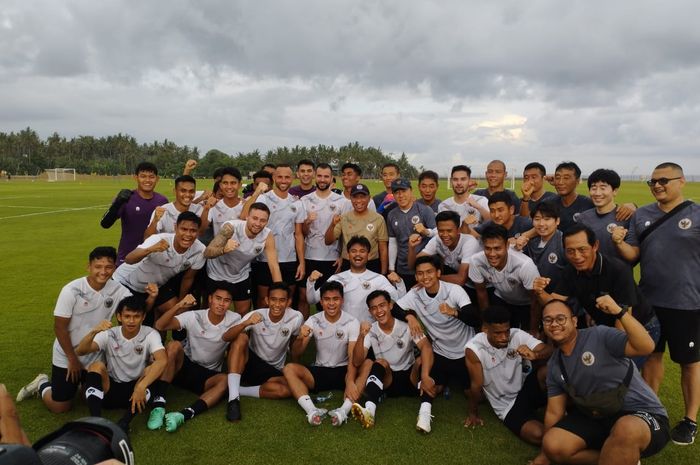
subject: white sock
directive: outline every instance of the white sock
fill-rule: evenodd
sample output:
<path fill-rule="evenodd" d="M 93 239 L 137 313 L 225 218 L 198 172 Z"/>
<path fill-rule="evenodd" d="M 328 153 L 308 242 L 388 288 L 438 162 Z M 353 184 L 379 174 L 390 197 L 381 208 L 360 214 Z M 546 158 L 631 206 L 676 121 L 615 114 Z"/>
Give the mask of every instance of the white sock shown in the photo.
<path fill-rule="evenodd" d="M 345 414 L 348 414 L 350 411 L 352 407 L 353 402 L 351 401 L 347 398 L 345 398 L 343 403 L 340 408 L 341 409 L 343 410 Z"/>
<path fill-rule="evenodd" d="M 428 402 L 422 402 L 420 406 L 419 413 L 426 413 L 430 415 L 432 411 L 432 404 Z"/>
<path fill-rule="evenodd" d="M 52 387 L 49 383 L 47 386 L 42 389 L 40 389 L 40 398 L 42 398 L 43 399 L 45 397 L 46 393 L 51 393 L 52 391 Z"/>
<path fill-rule="evenodd" d="M 260 385 L 256 386 L 241 386 L 239 389 L 240 395 L 242 396 L 258 398 L 260 397 Z"/>
<path fill-rule="evenodd" d="M 307 414 L 309 414 L 317 408 L 315 406 L 309 395 L 305 395 L 300 397 L 297 401 L 298 403 Z"/>
<path fill-rule="evenodd" d="M 369 411 L 372 416 L 375 416 L 376 410 L 376 405 L 374 402 L 368 401 L 365 404 L 365 408 Z"/>
<path fill-rule="evenodd" d="M 227 377 L 228 381 L 229 401 L 231 401 L 239 398 L 240 396 L 239 390 L 240 386 L 241 375 L 237 373 L 229 373 Z"/>

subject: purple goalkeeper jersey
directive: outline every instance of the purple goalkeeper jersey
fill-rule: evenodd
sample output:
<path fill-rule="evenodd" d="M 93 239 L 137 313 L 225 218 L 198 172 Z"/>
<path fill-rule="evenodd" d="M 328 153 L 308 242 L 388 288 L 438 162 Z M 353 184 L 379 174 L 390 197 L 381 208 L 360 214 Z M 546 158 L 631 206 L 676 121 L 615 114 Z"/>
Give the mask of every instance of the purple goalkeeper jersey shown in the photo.
<path fill-rule="evenodd" d="M 121 236 L 118 249 L 118 265 L 122 264 L 126 256 L 140 244 L 144 241 L 144 233 L 150 221 L 151 216 L 156 207 L 163 205 L 168 203 L 168 199 L 164 196 L 154 191 L 152 199 L 143 199 L 135 190 L 127 202 L 119 208 L 118 215 L 121 221 Z"/>

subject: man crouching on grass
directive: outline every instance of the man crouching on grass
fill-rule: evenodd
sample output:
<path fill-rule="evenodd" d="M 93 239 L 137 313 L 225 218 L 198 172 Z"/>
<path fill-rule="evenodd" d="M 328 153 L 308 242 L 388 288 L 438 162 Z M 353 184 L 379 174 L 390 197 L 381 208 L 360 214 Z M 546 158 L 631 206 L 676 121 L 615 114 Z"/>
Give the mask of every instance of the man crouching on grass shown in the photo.
<path fill-rule="evenodd" d="M 146 312 L 146 303 L 137 297 L 131 296 L 119 302 L 116 311 L 116 317 L 121 326 L 113 327 L 110 321 L 104 320 L 92 329 L 81 341 L 76 349 L 77 355 L 81 356 L 100 351 L 104 354 L 105 362 L 97 361 L 88 366 L 86 380 L 87 387 L 85 396 L 91 416 L 101 416 L 102 407 L 109 408 L 127 408 L 126 414 L 116 423 L 127 433 L 132 417 L 142 411 L 150 398 L 149 386 L 157 381 L 167 367 L 167 357 L 158 332 L 152 328 L 142 325 Z M 154 363 L 148 364 L 152 357 Z"/>

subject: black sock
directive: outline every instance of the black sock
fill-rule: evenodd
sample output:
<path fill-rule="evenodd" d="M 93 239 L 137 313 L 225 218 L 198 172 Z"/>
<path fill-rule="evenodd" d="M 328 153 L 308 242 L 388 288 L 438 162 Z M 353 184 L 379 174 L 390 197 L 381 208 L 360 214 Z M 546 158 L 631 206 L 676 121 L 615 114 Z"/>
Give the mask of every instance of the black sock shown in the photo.
<path fill-rule="evenodd" d="M 368 400 L 376 404 L 378 402 L 383 390 L 382 380 L 387 372 L 381 364 L 375 362 L 372 366 L 365 387 L 364 393 Z"/>
<path fill-rule="evenodd" d="M 102 383 L 102 378 L 100 374 L 95 372 L 88 372 L 86 376 L 86 384 L 87 388 L 85 393 L 86 401 L 91 416 L 100 417 L 101 415 L 101 410 L 104 393 Z"/>
<path fill-rule="evenodd" d="M 46 389 L 51 389 L 52 386 L 51 385 L 50 381 L 46 381 L 48 382 L 43 383 L 39 386 L 38 391 L 40 398 L 43 398 L 44 393 Z"/>
<path fill-rule="evenodd" d="M 433 398 L 431 397 L 424 391 L 422 395 L 419 397 L 421 398 L 421 402 L 426 402 L 432 404 L 433 400 Z"/>
<path fill-rule="evenodd" d="M 129 406 L 123 415 L 118 421 L 118 425 L 123 426 L 124 431 L 127 431 L 129 425 L 131 421 L 137 413 L 132 413 L 131 411 L 131 407 L 129 404 Z"/>
<path fill-rule="evenodd" d="M 184 416 L 185 420 L 189 420 L 207 410 L 208 408 L 207 404 L 201 399 L 197 399 L 194 403 L 180 411 Z"/>
<path fill-rule="evenodd" d="M 165 396 L 167 389 L 169 385 L 166 381 L 160 380 L 156 380 L 150 385 L 149 389 L 151 394 L 152 408 L 156 408 L 160 407 L 164 408 L 166 404 Z"/>

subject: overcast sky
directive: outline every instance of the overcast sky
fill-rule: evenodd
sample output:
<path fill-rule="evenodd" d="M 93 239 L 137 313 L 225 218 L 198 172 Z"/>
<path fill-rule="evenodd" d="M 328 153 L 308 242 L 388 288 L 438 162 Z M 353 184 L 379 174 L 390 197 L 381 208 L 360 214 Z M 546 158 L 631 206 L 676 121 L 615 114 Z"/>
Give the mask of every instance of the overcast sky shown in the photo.
<path fill-rule="evenodd" d="M 501 158 L 517 174 L 528 161 L 540 160 L 551 170 L 561 160 L 575 160 L 586 173 L 603 166 L 625 173 L 647 175 L 658 162 L 673 160 L 683 165 L 687 174 L 700 174 L 700 32 L 697 1 L 524 0 L 504 1 L 339 1 L 329 0 L 249 1 L 3 0 L 0 10 L 0 130 L 7 132 L 32 127 L 44 138 L 55 131 L 66 136 L 129 133 L 143 143 L 167 138 L 181 145 L 197 146 L 202 154 L 213 148 L 230 153 L 288 145 L 342 145 L 354 141 L 395 154 L 405 152 L 413 163 L 445 174 L 454 163 L 466 163 L 480 173 L 491 158 Z"/>

